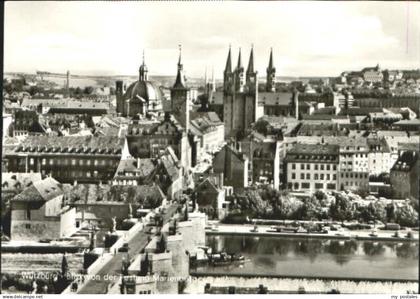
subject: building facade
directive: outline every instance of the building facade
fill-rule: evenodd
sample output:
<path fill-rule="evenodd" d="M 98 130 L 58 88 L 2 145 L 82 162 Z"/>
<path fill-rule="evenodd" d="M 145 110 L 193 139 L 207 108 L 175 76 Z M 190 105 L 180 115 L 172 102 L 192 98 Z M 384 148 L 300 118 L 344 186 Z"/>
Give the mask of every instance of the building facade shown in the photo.
<path fill-rule="evenodd" d="M 296 144 L 292 149 L 288 151 L 285 158 L 287 175 L 287 188 L 293 190 L 303 190 L 307 191 L 324 190 L 336 190 L 338 183 L 339 150 L 339 146 L 335 145 L 313 144 Z"/>

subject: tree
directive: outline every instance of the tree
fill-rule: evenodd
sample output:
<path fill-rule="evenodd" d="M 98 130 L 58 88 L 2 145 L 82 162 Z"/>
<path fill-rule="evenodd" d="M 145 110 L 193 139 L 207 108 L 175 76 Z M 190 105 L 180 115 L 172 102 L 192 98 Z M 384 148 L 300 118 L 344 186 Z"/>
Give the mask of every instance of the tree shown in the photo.
<path fill-rule="evenodd" d="M 84 94 L 89 95 L 93 93 L 94 89 L 92 86 L 86 86 L 83 91 Z"/>
<path fill-rule="evenodd" d="M 349 220 L 353 218 L 353 210 L 352 205 L 348 197 L 338 192 L 335 196 L 335 202 L 331 204 L 329 211 L 330 217 L 334 219 L 339 221 L 344 222 L 344 220 Z"/>
<path fill-rule="evenodd" d="M 396 210 L 396 222 L 401 225 L 403 226 L 407 226 L 412 227 L 417 225 L 418 223 L 418 214 L 412 206 L 408 204 L 405 204 L 405 205 L 401 207 Z"/>

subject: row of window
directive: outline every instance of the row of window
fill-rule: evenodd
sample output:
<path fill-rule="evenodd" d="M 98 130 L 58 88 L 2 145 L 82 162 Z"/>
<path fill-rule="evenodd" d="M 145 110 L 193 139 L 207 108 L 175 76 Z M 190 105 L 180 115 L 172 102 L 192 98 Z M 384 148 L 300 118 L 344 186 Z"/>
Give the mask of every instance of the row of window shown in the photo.
<path fill-rule="evenodd" d="M 310 183 L 305 182 L 303 183 L 299 183 L 295 182 L 297 183 L 289 183 L 288 185 L 289 189 L 293 188 L 294 190 L 305 189 L 310 189 Z M 336 184 L 332 183 L 325 184 L 321 183 L 315 183 L 314 186 L 314 188 L 318 190 L 320 189 L 324 189 L 335 190 L 336 188 Z"/>
<path fill-rule="evenodd" d="M 315 170 L 337 170 L 337 166 L 334 164 L 335 165 L 327 164 L 312 164 L 314 165 L 313 168 Z M 311 164 L 307 164 L 301 163 L 300 165 L 300 169 L 303 170 L 310 170 L 311 168 Z M 292 163 L 292 169 L 295 170 L 296 168 L 296 163 Z"/>
<path fill-rule="evenodd" d="M 333 175 L 327 174 L 322 174 L 324 173 L 319 174 L 317 173 L 313 175 L 313 179 L 316 180 L 331 180 L 332 177 L 332 180 L 336 180 L 336 174 L 331 174 Z M 310 180 L 311 180 L 311 176 L 312 177 L 310 173 L 301 173 L 300 175 L 300 179 L 303 180 L 303 179 Z M 296 179 L 296 173 L 292 173 L 291 176 L 293 180 Z"/>
<path fill-rule="evenodd" d="M 98 165 L 104 166 L 108 166 L 106 165 L 112 166 L 116 164 L 118 162 L 111 159 L 97 159 L 93 160 L 87 159 L 72 159 L 48 158 L 44 158 L 40 161 L 43 166 L 48 165 L 52 166 L 53 165 L 66 165 L 77 166 L 75 165 L 82 166 L 100 166 Z M 30 157 L 29 162 L 30 166 L 35 164 L 35 159 Z"/>
<path fill-rule="evenodd" d="M 368 173 L 341 173 L 340 176 L 342 178 L 354 178 L 352 177 L 357 178 L 368 178 Z"/>

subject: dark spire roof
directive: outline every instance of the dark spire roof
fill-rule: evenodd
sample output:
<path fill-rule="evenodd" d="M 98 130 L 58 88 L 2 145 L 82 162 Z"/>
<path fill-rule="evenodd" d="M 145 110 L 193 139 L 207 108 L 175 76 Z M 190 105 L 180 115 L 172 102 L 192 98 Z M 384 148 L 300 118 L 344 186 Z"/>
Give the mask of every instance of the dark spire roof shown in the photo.
<path fill-rule="evenodd" d="M 270 70 L 274 69 L 273 56 L 273 52 L 271 47 L 269 62 L 268 69 Z"/>
<path fill-rule="evenodd" d="M 253 46 L 252 46 L 250 54 L 249 62 L 247 70 L 247 73 L 254 73 L 254 59 L 253 50 Z"/>
<path fill-rule="evenodd" d="M 181 45 L 179 45 L 179 55 L 178 66 L 177 75 L 175 83 L 173 87 L 176 88 L 185 88 L 185 79 L 183 73 L 183 66 L 181 60 Z"/>
<path fill-rule="evenodd" d="M 139 69 L 139 80 L 142 81 L 146 81 L 148 79 L 146 74 L 148 71 L 147 67 L 145 63 L 145 60 L 144 49 L 143 52 L 142 56 L 143 60 L 141 65 Z"/>
<path fill-rule="evenodd" d="M 241 55 L 241 48 L 239 48 L 239 52 L 238 59 L 237 69 L 239 69 L 243 68 L 242 64 Z"/>
<path fill-rule="evenodd" d="M 228 54 L 227 61 L 225 69 L 225 73 L 229 73 L 232 72 L 231 54 L 231 48 L 229 45 L 229 50 Z"/>

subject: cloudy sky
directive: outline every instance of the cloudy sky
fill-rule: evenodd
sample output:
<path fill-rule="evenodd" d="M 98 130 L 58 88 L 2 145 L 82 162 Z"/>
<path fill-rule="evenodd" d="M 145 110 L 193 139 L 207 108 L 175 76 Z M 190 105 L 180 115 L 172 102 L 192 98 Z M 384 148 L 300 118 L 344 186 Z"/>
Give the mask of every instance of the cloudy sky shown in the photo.
<path fill-rule="evenodd" d="M 246 67 L 251 44 L 254 44 L 256 66 L 260 76 L 265 76 L 270 46 L 274 51 L 274 59 L 278 76 L 334 76 L 345 70 L 355 70 L 378 63 L 384 68 L 420 68 L 420 3 L 406 1 L 396 2 L 288 2 L 122 2 L 5 2 L 5 71 L 17 71 L 34 72 L 38 70 L 61 72 L 68 70 L 76 74 L 135 75 L 141 62 L 141 51 L 145 49 L 147 66 L 151 75 L 175 75 L 178 52 L 178 44 L 182 44 L 184 68 L 187 75 L 196 77 L 203 76 L 205 67 L 215 70 L 216 77 L 221 78 L 228 49 L 232 44 L 233 58 L 236 64 L 238 48 L 242 48 L 244 63 Z"/>

